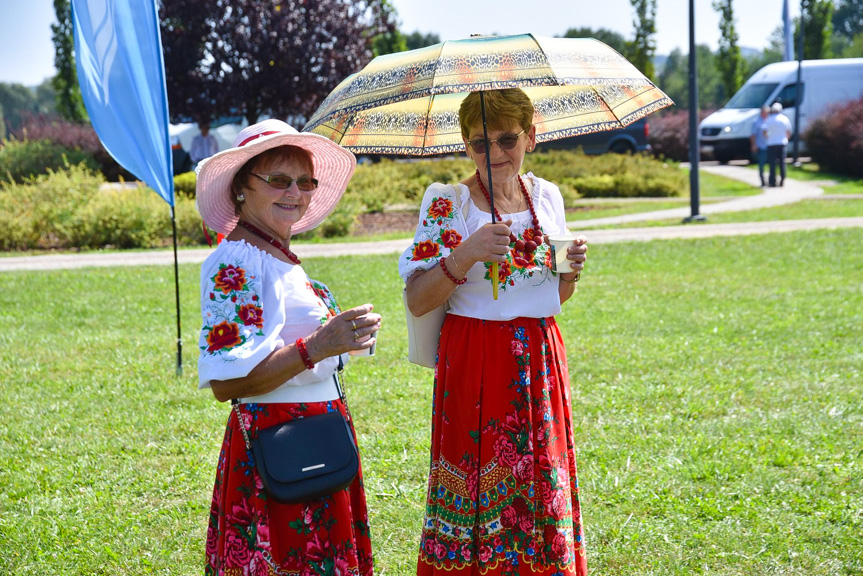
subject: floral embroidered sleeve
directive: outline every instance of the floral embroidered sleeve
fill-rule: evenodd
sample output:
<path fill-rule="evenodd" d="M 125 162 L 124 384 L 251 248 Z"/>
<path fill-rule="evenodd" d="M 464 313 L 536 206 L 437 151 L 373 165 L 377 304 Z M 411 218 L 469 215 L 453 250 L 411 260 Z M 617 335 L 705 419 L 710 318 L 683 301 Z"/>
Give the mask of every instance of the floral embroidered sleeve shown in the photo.
<path fill-rule="evenodd" d="M 458 207 L 458 201 L 455 190 L 452 186 L 433 184 L 426 192 L 420 210 L 419 221 L 413 242 L 402 255 L 399 262 L 399 272 L 404 281 L 416 271 L 430 269 L 462 242 L 467 235 L 464 220 Z"/>
<path fill-rule="evenodd" d="M 284 345 L 280 332 L 285 323 L 284 307 L 279 305 L 276 295 L 269 294 L 266 299 L 262 291 L 264 271 L 260 259 L 247 258 L 248 254 L 224 250 L 220 258 L 209 259 L 202 268 L 201 287 L 201 308 L 203 324 L 199 340 L 199 375 L 200 387 L 207 387 L 212 379 L 223 380 L 246 376 L 251 370 L 274 350 Z"/>

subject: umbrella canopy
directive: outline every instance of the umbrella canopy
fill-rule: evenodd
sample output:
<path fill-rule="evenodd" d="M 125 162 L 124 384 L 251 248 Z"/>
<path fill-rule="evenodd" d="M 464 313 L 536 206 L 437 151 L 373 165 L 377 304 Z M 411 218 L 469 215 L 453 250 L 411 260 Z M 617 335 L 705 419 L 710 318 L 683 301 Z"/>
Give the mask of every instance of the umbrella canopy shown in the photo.
<path fill-rule="evenodd" d="M 538 142 L 622 127 L 674 102 L 621 55 L 606 45 L 594 39 L 547 38 L 524 34 L 510 36 L 483 36 L 445 42 L 420 49 L 377 57 L 359 72 L 348 77 L 335 88 L 303 128 L 327 137 L 356 153 L 369 153 L 423 156 L 464 150 L 457 110 L 468 92 L 521 87 L 534 103 Z"/>

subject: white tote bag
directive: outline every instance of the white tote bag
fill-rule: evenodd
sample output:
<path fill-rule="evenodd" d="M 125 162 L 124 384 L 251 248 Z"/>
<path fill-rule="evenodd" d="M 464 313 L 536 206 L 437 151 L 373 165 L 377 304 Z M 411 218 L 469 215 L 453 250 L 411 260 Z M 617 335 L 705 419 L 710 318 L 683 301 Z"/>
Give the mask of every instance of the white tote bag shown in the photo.
<path fill-rule="evenodd" d="M 430 368 L 434 368 L 437 354 L 442 324 L 449 308 L 448 302 L 420 317 L 414 316 L 410 311 L 407 304 L 406 290 L 403 290 L 403 300 L 406 316 L 408 332 L 408 359 L 411 363 Z"/>

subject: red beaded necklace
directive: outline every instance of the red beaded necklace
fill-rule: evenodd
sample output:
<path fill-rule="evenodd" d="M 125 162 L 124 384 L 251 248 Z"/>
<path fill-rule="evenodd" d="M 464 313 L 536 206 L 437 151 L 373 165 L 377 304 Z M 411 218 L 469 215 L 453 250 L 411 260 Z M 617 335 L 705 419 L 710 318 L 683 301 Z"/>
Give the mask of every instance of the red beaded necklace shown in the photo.
<path fill-rule="evenodd" d="M 533 232 L 534 230 L 533 238 L 544 238 L 540 223 L 530 196 L 520 175 L 517 178 L 522 192 L 525 198 L 532 216 Z M 535 241 L 531 240 L 522 240 L 517 238 L 514 233 L 510 233 L 510 242 L 515 244 L 515 250 L 522 251 L 531 254 L 535 253 L 537 249 L 537 245 Z M 490 194 L 481 180 L 479 170 L 475 173 L 476 182 L 487 200 L 490 206 L 492 205 Z M 494 211 L 495 216 L 498 221 L 504 221 L 496 207 Z"/>
<path fill-rule="evenodd" d="M 266 241 L 286 255 L 289 260 L 294 264 L 298 265 L 302 262 L 297 255 L 280 242 L 253 225 L 243 220 L 239 220 L 238 225 L 254 235 Z"/>

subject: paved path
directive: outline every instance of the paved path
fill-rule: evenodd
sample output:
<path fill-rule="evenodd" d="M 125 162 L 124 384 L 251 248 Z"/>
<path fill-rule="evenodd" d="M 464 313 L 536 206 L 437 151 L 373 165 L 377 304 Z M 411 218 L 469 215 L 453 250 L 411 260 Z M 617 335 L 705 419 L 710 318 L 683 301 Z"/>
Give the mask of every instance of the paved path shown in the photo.
<path fill-rule="evenodd" d="M 744 211 L 794 203 L 804 199 L 815 198 L 824 194 L 823 189 L 811 182 L 796 181 L 786 178 L 784 187 L 764 188 L 762 194 L 735 198 L 731 200 L 715 203 L 700 203 L 699 212 L 705 215 L 725 212 Z M 691 207 L 685 207 L 631 214 L 620 216 L 575 221 L 567 224 L 572 228 L 616 225 L 637 222 L 676 219 L 682 219 L 691 215 Z M 746 183 L 756 187 L 760 186 L 760 180 L 757 171 L 739 165 L 711 166 L 700 166 L 701 171 L 713 173 Z"/>
<path fill-rule="evenodd" d="M 863 217 L 720 224 L 704 224 L 657 227 L 592 230 L 587 233 L 592 244 L 620 242 L 645 241 L 656 239 L 693 238 L 758 234 L 804 230 L 863 227 Z M 173 250 L 129 251 L 110 253 L 89 252 L 0 258 L 0 272 L 20 270 L 41 270 L 130 265 L 169 265 L 173 263 Z M 705 214 L 734 211 L 741 211 L 786 204 L 823 195 L 823 190 L 814 184 L 786 179 L 785 186 L 780 188 L 767 188 L 763 194 L 737 198 L 713 204 L 704 204 L 701 211 Z M 397 253 L 403 251 L 412 241 L 408 239 L 357 243 L 295 244 L 291 247 L 302 257 L 322 257 Z M 632 222 L 662 219 L 683 218 L 690 214 L 689 207 L 656 211 L 617 217 L 578 221 L 571 224 L 573 228 L 599 224 L 610 225 Z M 703 170 L 740 180 L 756 186 L 759 182 L 757 172 L 740 166 L 703 166 Z M 178 252 L 178 260 L 180 264 L 201 263 L 213 250 L 209 248 L 201 249 L 183 249 Z"/>

